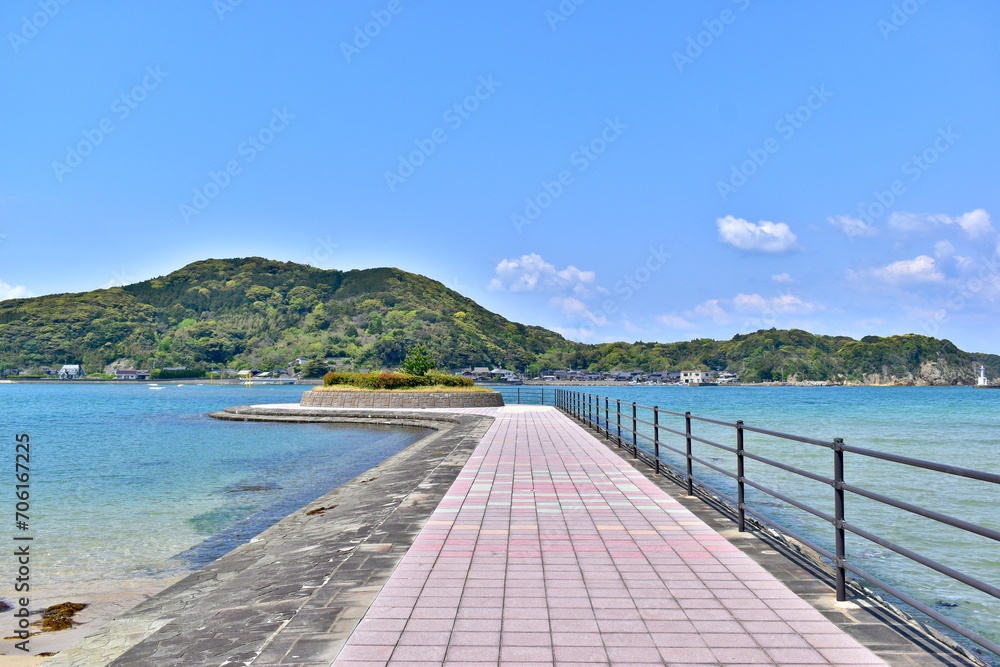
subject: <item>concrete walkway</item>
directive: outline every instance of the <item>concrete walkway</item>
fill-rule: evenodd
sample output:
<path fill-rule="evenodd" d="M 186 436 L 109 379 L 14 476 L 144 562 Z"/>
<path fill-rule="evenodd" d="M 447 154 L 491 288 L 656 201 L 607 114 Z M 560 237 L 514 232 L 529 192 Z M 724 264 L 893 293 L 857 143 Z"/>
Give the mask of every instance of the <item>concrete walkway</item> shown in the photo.
<path fill-rule="evenodd" d="M 647 665 L 880 665 L 885 664 L 734 546 L 567 417 L 550 407 L 513 406 L 489 411 L 494 422 L 337 657 L 333 665 L 575 665 L 580 664 Z M 295 662 L 290 654 L 280 664 Z"/>

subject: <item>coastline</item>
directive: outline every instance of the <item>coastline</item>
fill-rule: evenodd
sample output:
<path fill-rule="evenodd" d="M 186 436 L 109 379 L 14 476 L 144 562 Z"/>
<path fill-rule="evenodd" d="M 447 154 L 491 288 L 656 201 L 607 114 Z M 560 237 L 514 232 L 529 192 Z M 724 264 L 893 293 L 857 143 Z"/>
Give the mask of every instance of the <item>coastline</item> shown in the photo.
<path fill-rule="evenodd" d="M 31 379 L 21 380 L 1 379 L 0 384 L 67 385 L 96 385 L 119 386 L 155 385 L 160 386 L 184 385 L 227 386 L 246 387 L 245 381 L 232 379 L 212 381 L 206 378 L 186 378 L 188 379 L 146 380 L 91 380 L 81 379 L 67 380 Z M 807 388 L 832 387 L 976 387 L 976 384 L 936 384 L 925 382 L 912 382 L 870 383 L 806 381 L 804 382 L 780 382 L 738 383 L 727 385 L 706 385 L 722 387 L 747 387 L 760 388 L 793 387 Z M 526 380 L 519 384 L 496 384 L 486 383 L 481 386 L 498 387 L 557 387 L 570 386 L 593 387 L 601 386 L 606 387 L 687 387 L 688 385 L 654 384 L 639 384 L 633 385 L 623 382 L 548 380 Z M 298 386 L 309 387 L 322 385 L 324 380 L 309 378 L 286 384 L 280 386 Z M 260 382 L 252 386 L 278 385 L 277 383 Z M 1000 388 L 1000 385 L 992 385 L 984 388 Z"/>
<path fill-rule="evenodd" d="M 159 641 L 178 641 L 207 655 L 192 656 L 187 664 L 218 664 L 248 642 L 267 638 L 283 624 L 274 619 L 294 614 L 308 598 L 301 593 L 327 585 L 331 570 L 341 567 L 360 572 L 373 567 L 386 578 L 401 554 L 383 547 L 390 541 L 408 545 L 494 419 L 484 416 L 389 411 L 343 411 L 333 417 L 330 410 L 288 410 L 293 404 L 233 407 L 210 415 L 227 421 L 306 423 L 370 423 L 428 427 L 434 430 L 396 454 L 295 510 L 250 540 L 161 590 L 98 628 L 93 626 L 80 642 L 42 663 L 56 667 L 81 667 L 121 660 L 127 664 L 154 665 L 148 652 L 155 652 Z M 343 587 L 343 624 L 357 623 L 368 605 L 368 592 L 347 581 L 330 583 L 331 588 Z"/>

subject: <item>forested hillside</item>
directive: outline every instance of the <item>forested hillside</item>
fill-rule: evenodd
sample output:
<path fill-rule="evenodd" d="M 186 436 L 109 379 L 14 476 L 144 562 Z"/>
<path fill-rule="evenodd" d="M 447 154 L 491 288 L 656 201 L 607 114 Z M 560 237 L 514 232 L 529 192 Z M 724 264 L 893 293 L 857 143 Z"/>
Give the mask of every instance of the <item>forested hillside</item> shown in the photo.
<path fill-rule="evenodd" d="M 362 366 L 394 366 L 402 360 L 408 347 L 422 341 L 434 351 L 443 367 L 495 364 L 523 368 L 539 354 L 565 341 L 556 332 L 511 322 L 429 278 L 390 268 L 341 272 L 257 258 L 198 261 L 168 275 L 124 287 L 0 302 L 0 361 L 7 366 L 29 367 L 81 362 L 90 370 L 124 358 L 143 368 L 188 365 L 282 368 L 293 358 L 349 357 Z"/>
<path fill-rule="evenodd" d="M 671 343 L 615 343 L 588 345 L 569 341 L 552 331 L 509 321 L 429 278 L 388 267 L 343 272 L 257 258 L 198 261 L 166 276 L 123 287 L 0 302 L 0 368 L 32 368 L 82 362 L 90 373 L 114 363 L 150 369 L 174 366 L 256 368 L 286 367 L 296 356 L 312 359 L 338 357 L 362 367 L 387 368 L 399 365 L 409 347 L 424 342 L 442 367 L 501 366 L 534 374 L 543 369 L 630 370 L 658 371 L 690 369 L 731 370 L 747 381 L 791 379 L 874 383 L 915 382 L 940 384 L 973 383 L 977 363 L 985 363 L 992 378 L 1000 375 L 1000 356 L 965 353 L 948 341 L 914 335 L 855 339 L 816 335 L 801 330 L 763 330 L 724 341 L 705 339 Z"/>

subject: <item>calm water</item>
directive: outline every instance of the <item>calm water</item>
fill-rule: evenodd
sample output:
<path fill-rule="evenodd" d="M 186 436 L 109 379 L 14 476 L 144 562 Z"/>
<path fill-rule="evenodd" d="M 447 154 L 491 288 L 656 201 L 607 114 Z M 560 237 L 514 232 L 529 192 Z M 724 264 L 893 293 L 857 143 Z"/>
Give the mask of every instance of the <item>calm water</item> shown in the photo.
<path fill-rule="evenodd" d="M 611 386 L 578 388 L 581 392 L 610 397 L 613 412 L 615 399 L 732 422 L 742 418 L 747 425 L 826 440 L 841 437 L 850 445 L 996 473 L 1000 471 L 1000 391 L 968 388 L 870 387 L 700 387 Z M 1000 529 L 1000 486 L 847 454 L 845 458 L 845 479 L 851 484 L 994 529 Z M 846 519 L 859 527 L 991 584 L 1000 587 L 1000 543 L 849 494 L 846 503 Z M 940 575 L 881 546 L 848 534 L 848 560 L 996 642 L 1000 642 L 1000 601 Z M 755 461 L 746 461 L 747 477 L 819 510 L 833 514 L 833 489 Z M 826 448 L 746 434 L 746 450 L 832 478 L 833 454 Z M 806 513 L 750 488 L 746 500 L 766 515 L 832 551 L 832 527 Z M 694 442 L 694 453 L 731 472 L 736 472 L 735 455 Z M 694 422 L 693 434 L 734 447 L 735 430 Z M 735 487 L 730 479 L 696 464 L 695 473 L 727 493 Z M 683 450 L 684 438 L 666 435 L 660 439 Z M 683 432 L 683 418 L 663 423 Z M 683 466 L 683 458 L 664 453 L 662 457 Z M 503 393 L 513 396 L 515 388 L 504 388 Z M 653 420 L 640 412 L 639 419 Z"/>
<path fill-rule="evenodd" d="M 164 386 L 22 385 L 0 385 L 0 435 L 13 467 L 15 432 L 31 435 L 33 578 L 45 591 L 70 594 L 130 581 L 172 579 L 206 563 L 263 530 L 269 524 L 407 446 L 426 432 L 419 429 L 349 426 L 221 422 L 206 417 L 207 412 L 245 403 L 299 402 L 303 387 Z M 699 415 L 823 439 L 842 437 L 848 444 L 995 472 L 1000 470 L 1000 391 L 965 388 L 855 388 L 649 387 L 582 387 L 586 392 Z M 1000 489 L 994 486 L 847 454 L 845 475 L 850 483 L 1000 530 Z M 997 544 L 885 506 L 849 496 L 846 513 L 850 522 L 994 585 L 1000 585 L 1000 549 Z M 1000 641 L 1000 603 L 880 547 L 849 535 L 848 546 L 852 561 L 995 641 Z M 746 449 L 829 477 L 833 454 L 819 447 L 748 436 Z M 832 489 L 749 461 L 746 472 L 751 479 L 766 477 L 768 486 L 824 511 L 832 512 Z M 810 539 L 830 547 L 832 530 L 799 510 L 751 490 L 747 500 Z M 730 454 L 695 444 L 697 454 L 728 470 L 736 470 Z M 733 431 L 695 423 L 696 435 L 733 445 Z M 0 558 L 4 597 L 10 600 L 11 559 Z M 729 480 L 704 468 L 695 471 L 725 489 Z M 7 476 L 8 489 L 0 489 L 13 514 L 13 479 Z"/>
<path fill-rule="evenodd" d="M 121 582 L 168 580 L 208 563 L 291 512 L 408 446 L 428 432 L 423 429 L 355 425 L 285 424 L 225 422 L 208 418 L 207 412 L 245 403 L 297 403 L 304 387 L 181 386 L 166 384 L 156 391 L 145 385 L 0 385 L 0 436 L 13 470 L 15 433 L 31 435 L 31 479 L 32 591 L 67 597 Z M 13 476 L 7 475 L 0 493 L 11 521 L 5 531 L 13 537 Z M 12 558 L 0 558 L 4 597 L 11 600 Z"/>

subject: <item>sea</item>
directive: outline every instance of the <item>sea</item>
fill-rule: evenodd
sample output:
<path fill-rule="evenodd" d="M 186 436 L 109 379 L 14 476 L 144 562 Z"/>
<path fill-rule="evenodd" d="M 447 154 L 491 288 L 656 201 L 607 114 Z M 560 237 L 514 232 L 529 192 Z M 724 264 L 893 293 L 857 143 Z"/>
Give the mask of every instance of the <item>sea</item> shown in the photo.
<path fill-rule="evenodd" d="M 428 432 L 420 428 L 218 421 L 207 414 L 236 404 L 297 403 L 306 387 L 158 383 L 118 385 L 78 384 L 0 384 L 0 433 L 10 472 L 0 479 L 0 507 L 8 512 L 7 538 L 32 536 L 32 591 L 50 600 L 84 599 L 98 591 L 129 590 L 156 591 L 245 542 L 276 521 L 408 446 Z M 1000 391 L 960 387 L 755 387 L 589 386 L 574 389 L 616 400 L 673 411 L 826 440 L 840 437 L 849 445 L 992 472 L 1000 472 Z M 848 483 L 1000 531 L 1000 486 L 847 453 L 844 473 Z M 1000 586 L 1000 544 L 848 493 L 845 516 L 850 523 L 995 586 Z M 1000 602 L 878 545 L 848 534 L 848 560 L 995 642 L 1000 642 Z M 828 477 L 833 473 L 833 453 L 824 447 L 746 434 L 746 450 Z M 747 461 L 747 477 L 824 512 L 833 512 L 833 489 L 755 461 Z M 746 496 L 752 507 L 824 547 L 833 546 L 831 526 L 786 503 L 751 488 Z M 16 437 L 26 435 L 30 444 L 30 495 L 25 531 L 16 525 Z M 694 454 L 722 469 L 736 471 L 732 453 L 695 442 Z M 733 430 L 695 421 L 692 433 L 721 444 L 735 446 Z M 0 599 L 13 603 L 14 559 L 0 556 Z M 694 470 L 722 491 L 732 492 L 731 480 L 703 465 Z M 661 432 L 662 441 L 683 450 L 683 438 Z M 664 418 L 663 426 L 683 431 L 683 419 Z M 508 403 L 515 403 L 518 387 L 503 387 Z M 663 458 L 679 464 L 681 459 L 664 448 Z M 520 387 L 526 402 L 536 388 Z"/>
<path fill-rule="evenodd" d="M 296 403 L 309 387 L 171 384 L 79 384 L 0 384 L 0 439 L 7 473 L 0 477 L 0 514 L 7 517 L 0 535 L 7 545 L 0 556 L 0 599 L 13 606 L 21 594 L 14 590 L 17 565 L 10 545 L 30 544 L 30 608 L 67 600 L 107 606 L 98 617 L 120 612 L 254 537 L 278 520 L 397 453 L 428 433 L 428 429 L 372 425 L 294 424 L 219 421 L 207 413 L 242 404 Z M 29 496 L 16 517 L 15 477 L 19 441 L 29 445 L 28 475 Z"/>

